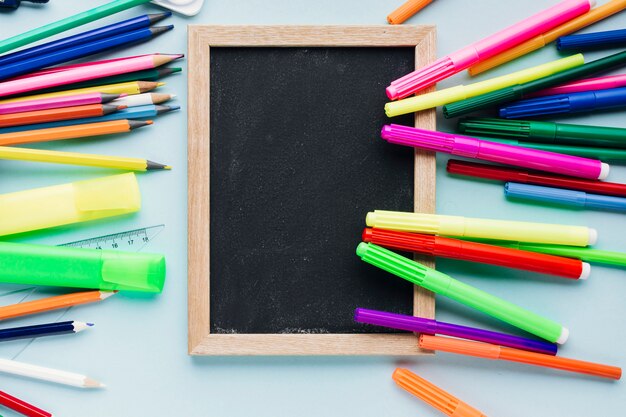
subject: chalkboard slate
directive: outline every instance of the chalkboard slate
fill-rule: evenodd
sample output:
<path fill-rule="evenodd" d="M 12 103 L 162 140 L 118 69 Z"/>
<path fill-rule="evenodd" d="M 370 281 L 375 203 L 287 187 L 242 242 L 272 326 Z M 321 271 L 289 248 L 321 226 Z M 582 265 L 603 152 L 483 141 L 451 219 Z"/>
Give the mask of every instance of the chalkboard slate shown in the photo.
<path fill-rule="evenodd" d="M 415 64 L 415 48 L 362 47 L 340 48 L 327 47 L 251 48 L 212 47 L 210 53 L 210 319 L 210 333 L 386 333 L 384 328 L 354 324 L 353 311 L 358 306 L 413 315 L 413 290 L 410 284 L 362 262 L 354 253 L 364 226 L 365 213 L 376 209 L 413 211 L 413 150 L 391 145 L 380 139 L 380 128 L 390 121 L 384 116 L 385 88 L 389 82 L 411 71 Z M 394 123 L 413 125 L 413 115 L 394 119 Z"/>

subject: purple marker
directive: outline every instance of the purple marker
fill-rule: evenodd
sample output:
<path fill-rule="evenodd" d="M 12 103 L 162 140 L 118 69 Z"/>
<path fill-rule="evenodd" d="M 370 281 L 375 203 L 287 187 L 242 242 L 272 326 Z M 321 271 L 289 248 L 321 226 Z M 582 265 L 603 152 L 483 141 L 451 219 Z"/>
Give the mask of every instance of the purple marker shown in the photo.
<path fill-rule="evenodd" d="M 355 321 L 363 323 L 433 335 L 438 334 L 451 336 L 465 339 L 479 341 L 497 345 L 515 348 L 554 356 L 557 352 L 557 345 L 549 342 L 529 339 L 521 337 L 485 330 L 442 322 L 430 319 L 397 314 L 361 308 L 355 309 Z"/>

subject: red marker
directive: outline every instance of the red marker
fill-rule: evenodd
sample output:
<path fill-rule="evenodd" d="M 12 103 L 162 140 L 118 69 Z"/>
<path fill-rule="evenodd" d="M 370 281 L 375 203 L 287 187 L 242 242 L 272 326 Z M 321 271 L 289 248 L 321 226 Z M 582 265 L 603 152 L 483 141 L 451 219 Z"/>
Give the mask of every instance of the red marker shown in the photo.
<path fill-rule="evenodd" d="M 489 264 L 559 276 L 572 279 L 586 279 L 590 272 L 590 265 L 577 259 L 573 259 L 501 247 L 485 244 L 465 241 L 437 236 L 387 230 L 375 228 L 365 228 L 362 237 L 365 242 L 370 242 L 382 246 L 395 249 L 416 252 L 433 256 L 449 258 Z"/>
<path fill-rule="evenodd" d="M 623 184 L 593 180 L 588 180 L 534 171 L 470 162 L 452 159 L 448 161 L 447 171 L 452 174 L 464 175 L 508 182 L 514 182 L 541 185 L 583 191 L 598 194 L 626 197 L 626 184 Z"/>
<path fill-rule="evenodd" d="M 2 405 L 28 417 L 54 417 L 51 413 L 47 412 L 8 394 L 4 392 L 0 391 L 0 405 Z"/>

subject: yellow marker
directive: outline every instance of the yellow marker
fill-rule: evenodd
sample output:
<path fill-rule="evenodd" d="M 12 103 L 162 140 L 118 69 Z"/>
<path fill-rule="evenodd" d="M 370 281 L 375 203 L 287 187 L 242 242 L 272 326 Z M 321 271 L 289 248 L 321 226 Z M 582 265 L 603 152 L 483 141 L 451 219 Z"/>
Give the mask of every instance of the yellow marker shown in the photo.
<path fill-rule="evenodd" d="M 427 109 L 439 106 L 473 97 L 517 84 L 528 82 L 541 78 L 572 68 L 580 66 L 584 64 L 584 58 L 582 54 L 577 54 L 572 56 L 502 76 L 465 86 L 461 85 L 438 91 L 387 103 L 385 107 L 386 116 L 391 117 Z"/>
<path fill-rule="evenodd" d="M 588 227 L 513 221 L 472 218 L 453 216 L 403 212 L 377 211 L 367 213 L 366 222 L 367 226 L 383 229 L 439 235 L 516 241 L 577 246 L 585 246 L 593 244 L 597 241 L 597 230 Z"/>
<path fill-rule="evenodd" d="M 594 8 L 588 12 L 573 19 L 543 34 L 541 34 L 501 53 L 470 67 L 468 71 L 471 76 L 475 76 L 483 72 L 536 50 L 541 48 L 563 36 L 572 33 L 597 22 L 626 9 L 626 0 L 610 0 L 604 4 Z"/>
<path fill-rule="evenodd" d="M 161 82 L 139 81 L 128 82 L 89 87 L 76 89 L 26 96 L 2 100 L 0 100 L 0 104 L 24 101 L 66 96 L 79 94 L 92 93 L 115 94 L 121 94 L 134 95 L 147 92 L 165 84 Z"/>
<path fill-rule="evenodd" d="M 89 180 L 40 188 L 0 195 L 0 236 L 8 235 L 108 217 L 121 215 L 138 211 L 141 206 L 141 198 L 137 181 L 133 172 L 124 174 L 104 177 Z"/>

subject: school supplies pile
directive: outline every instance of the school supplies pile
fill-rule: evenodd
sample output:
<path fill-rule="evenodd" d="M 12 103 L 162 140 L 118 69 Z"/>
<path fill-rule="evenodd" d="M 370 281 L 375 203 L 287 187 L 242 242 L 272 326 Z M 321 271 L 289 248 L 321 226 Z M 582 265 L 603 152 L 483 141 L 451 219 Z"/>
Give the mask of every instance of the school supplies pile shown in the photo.
<path fill-rule="evenodd" d="M 161 77 L 180 72 L 180 68 L 164 66 L 184 56 L 154 53 L 87 62 L 73 62 L 93 55 L 147 42 L 172 30 L 174 25 L 154 26 L 172 13 L 147 14 L 29 47 L 24 46 L 143 3 L 148 0 L 117 0 L 107 4 L 0 42 L 0 126 L 0 159 L 75 165 L 127 171 L 169 170 L 170 166 L 141 158 L 87 154 L 28 148 L 30 144 L 73 139 L 84 141 L 111 134 L 131 133 L 140 128 L 150 126 L 159 115 L 179 109 L 177 105 L 168 104 L 176 95 L 153 90 L 164 85 Z M 104 300 L 119 291 L 162 292 L 165 280 L 165 260 L 164 255 L 120 252 L 110 249 L 89 249 L 0 242 L 0 283 L 91 289 L 0 307 L 0 321 Z M 133 172 L 119 174 L 0 195 L 0 237 L 128 214 L 141 210 L 141 198 L 139 184 Z M 0 358 L 0 372 L 83 388 L 102 388 L 104 384 L 83 375 Z M 0 329 L 0 341 L 76 334 L 91 328 L 94 324 L 77 321 L 66 321 Z M 0 392 L 0 404 L 28 416 L 49 417 L 49 413 L 8 394 Z"/>
<path fill-rule="evenodd" d="M 499 117 L 472 117 L 461 120 L 458 125 L 459 134 L 433 131 L 395 124 L 384 125 L 380 136 L 389 143 L 489 162 L 490 164 L 451 159 L 447 167 L 448 173 L 504 182 L 505 197 L 581 208 L 626 212 L 626 184 L 603 181 L 610 175 L 609 161 L 626 160 L 626 128 L 571 124 L 531 120 L 536 117 L 626 108 L 626 78 L 623 74 L 590 78 L 595 75 L 626 66 L 626 50 L 586 63 L 580 51 L 625 46 L 625 30 L 576 35 L 569 34 L 626 9 L 626 0 L 613 0 L 595 9 L 590 1 L 564 1 L 545 11 L 391 82 L 386 91 L 391 101 L 384 106 L 387 116 L 392 117 L 442 106 L 445 118 L 497 109 Z M 599 239 L 596 230 L 590 227 L 376 210 L 367 214 L 365 231 L 355 252 L 363 261 L 437 294 L 442 295 L 517 327 L 534 337 L 521 337 L 429 319 L 361 308 L 355 310 L 355 320 L 360 323 L 419 333 L 419 346 L 423 349 L 517 362 L 612 379 L 621 379 L 622 368 L 562 357 L 557 354 L 558 345 L 567 342 L 569 330 L 557 322 L 459 281 L 393 250 L 488 264 L 546 274 L 573 280 L 583 280 L 589 277 L 592 263 L 626 267 L 626 253 L 598 250 L 591 247 Z M 472 76 L 555 41 L 559 50 L 576 53 L 564 58 L 510 74 L 475 83 L 409 97 L 467 68 Z M 408 370 L 397 369 L 392 377 L 398 385 L 448 415 L 479 416 L 483 414 Z"/>

